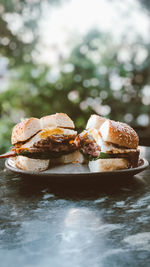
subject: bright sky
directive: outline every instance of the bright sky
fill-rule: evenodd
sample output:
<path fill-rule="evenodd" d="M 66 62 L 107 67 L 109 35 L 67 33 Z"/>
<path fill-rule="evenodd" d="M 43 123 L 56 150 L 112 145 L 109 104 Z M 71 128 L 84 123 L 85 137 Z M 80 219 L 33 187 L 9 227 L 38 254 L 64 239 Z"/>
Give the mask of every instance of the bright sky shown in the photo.
<path fill-rule="evenodd" d="M 41 40 L 40 44 L 38 48 L 41 54 L 40 60 L 47 63 L 53 63 L 58 61 L 58 55 L 63 54 L 63 56 L 68 55 L 71 48 L 71 44 L 75 44 L 78 39 L 89 30 L 93 28 L 97 28 L 101 31 L 107 31 L 112 33 L 118 42 L 122 34 L 127 34 L 127 38 L 130 44 L 135 38 L 136 34 L 142 36 L 145 41 L 149 41 L 150 21 L 148 16 L 141 7 L 137 0 L 128 0 L 124 1 L 116 0 L 111 1 L 109 0 L 69 0 L 56 7 L 51 8 L 49 5 L 44 6 L 44 14 L 40 24 L 41 26 Z"/>

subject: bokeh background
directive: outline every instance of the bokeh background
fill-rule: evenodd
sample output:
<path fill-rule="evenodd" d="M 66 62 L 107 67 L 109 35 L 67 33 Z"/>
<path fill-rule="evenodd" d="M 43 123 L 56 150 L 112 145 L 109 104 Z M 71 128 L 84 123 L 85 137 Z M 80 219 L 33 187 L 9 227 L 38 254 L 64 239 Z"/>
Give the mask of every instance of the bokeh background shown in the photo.
<path fill-rule="evenodd" d="M 89 116 L 94 113 L 116 120 L 123 121 L 134 127 L 140 135 L 140 144 L 150 145 L 150 0 L 144 0 L 41 0 L 0 0 L 0 7 L 0 153 L 9 150 L 12 126 L 24 118 L 32 116 L 39 117 L 57 112 L 64 112 L 71 116 L 79 130 L 83 129 Z"/>

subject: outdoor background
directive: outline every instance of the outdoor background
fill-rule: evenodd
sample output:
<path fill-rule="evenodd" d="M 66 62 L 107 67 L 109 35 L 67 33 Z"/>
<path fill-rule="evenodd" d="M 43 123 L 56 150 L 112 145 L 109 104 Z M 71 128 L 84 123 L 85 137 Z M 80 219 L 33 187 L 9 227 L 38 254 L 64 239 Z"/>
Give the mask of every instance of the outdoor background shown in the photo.
<path fill-rule="evenodd" d="M 150 145 L 150 0 L 145 0 L 42 0 L 0 0 L 0 153 L 9 150 L 12 126 L 24 118 L 32 116 L 39 117 L 58 112 L 64 112 L 71 116 L 79 130 L 83 129 L 89 116 L 94 113 L 116 120 L 124 121 L 134 127 L 140 135 L 140 144 Z"/>

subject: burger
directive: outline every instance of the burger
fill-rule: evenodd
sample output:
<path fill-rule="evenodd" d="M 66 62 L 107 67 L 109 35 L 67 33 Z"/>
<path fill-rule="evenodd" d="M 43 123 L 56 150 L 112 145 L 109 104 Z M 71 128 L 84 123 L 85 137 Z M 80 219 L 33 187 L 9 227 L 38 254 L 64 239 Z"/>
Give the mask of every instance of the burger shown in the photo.
<path fill-rule="evenodd" d="M 125 169 L 138 166 L 139 155 L 139 151 L 138 147 L 139 139 L 137 134 L 134 129 L 125 123 L 113 121 L 97 115 L 92 115 L 87 122 L 86 129 L 77 136 L 75 141 L 76 145 L 80 150 L 84 156 L 88 161 L 89 168 L 91 172 L 95 172 L 112 171 L 120 169 Z"/>
<path fill-rule="evenodd" d="M 38 171 L 42 171 L 48 168 L 50 163 L 68 163 L 73 162 L 77 160 L 79 155 L 77 149 L 75 142 L 74 143 L 77 133 L 74 129 L 75 127 L 73 122 L 70 117 L 66 114 L 62 113 L 57 113 L 55 114 L 46 116 L 41 118 L 42 119 L 32 118 L 26 119 L 19 123 L 14 127 L 12 132 L 11 141 L 13 146 L 10 152 L 5 154 L 4 157 L 14 157 L 15 164 L 18 168 L 26 170 Z"/>

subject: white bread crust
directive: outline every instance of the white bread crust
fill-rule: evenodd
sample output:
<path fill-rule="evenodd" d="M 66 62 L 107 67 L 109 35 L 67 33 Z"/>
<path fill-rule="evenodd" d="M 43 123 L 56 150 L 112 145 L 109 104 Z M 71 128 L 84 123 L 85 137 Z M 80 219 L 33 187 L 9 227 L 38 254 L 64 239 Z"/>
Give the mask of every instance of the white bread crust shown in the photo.
<path fill-rule="evenodd" d="M 75 127 L 74 123 L 73 122 L 69 116 L 67 114 L 63 113 L 56 113 L 56 114 L 45 116 L 40 119 L 42 129 L 49 127 L 58 127 L 69 128 L 74 129 Z"/>
<path fill-rule="evenodd" d="M 14 159 L 16 167 L 23 170 L 37 172 L 43 171 L 47 169 L 48 169 L 50 160 L 33 159 L 23 156 L 18 156 Z"/>
<path fill-rule="evenodd" d="M 113 120 L 106 120 L 102 125 L 99 130 L 102 137 L 103 141 L 108 142 L 119 145 L 120 146 L 135 149 L 138 147 L 139 139 L 137 134 L 133 128 L 126 124 L 121 122 L 111 121 Z"/>
<path fill-rule="evenodd" d="M 88 165 L 91 172 L 104 172 L 117 170 L 126 169 L 129 167 L 129 161 L 127 159 L 121 158 L 113 158 L 108 159 L 100 159 L 93 161 L 89 161 L 89 164 Z"/>
<path fill-rule="evenodd" d="M 86 128 L 87 129 L 93 128 L 98 129 L 101 127 L 101 126 L 107 119 L 98 115 L 94 114 L 92 115 L 91 115 L 87 123 Z"/>
<path fill-rule="evenodd" d="M 19 142 L 21 142 L 25 141 L 34 135 L 39 131 L 41 130 L 41 127 L 40 120 L 36 118 L 31 117 L 31 118 L 23 120 L 23 121 L 15 125 L 12 131 L 11 141 L 13 145 Z"/>

